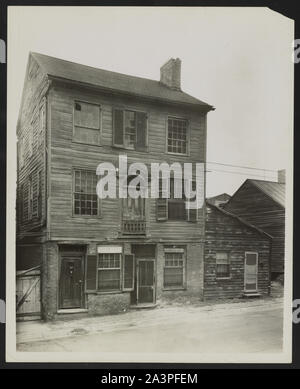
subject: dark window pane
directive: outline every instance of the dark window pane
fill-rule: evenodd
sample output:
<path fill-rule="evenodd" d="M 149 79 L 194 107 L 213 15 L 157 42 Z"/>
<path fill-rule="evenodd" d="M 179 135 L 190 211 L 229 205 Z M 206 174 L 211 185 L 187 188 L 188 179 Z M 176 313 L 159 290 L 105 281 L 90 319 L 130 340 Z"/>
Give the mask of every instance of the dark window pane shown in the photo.
<path fill-rule="evenodd" d="M 186 214 L 185 203 L 182 199 L 182 201 L 175 201 L 169 200 L 168 203 L 168 219 L 171 220 L 185 220 L 186 218 Z"/>

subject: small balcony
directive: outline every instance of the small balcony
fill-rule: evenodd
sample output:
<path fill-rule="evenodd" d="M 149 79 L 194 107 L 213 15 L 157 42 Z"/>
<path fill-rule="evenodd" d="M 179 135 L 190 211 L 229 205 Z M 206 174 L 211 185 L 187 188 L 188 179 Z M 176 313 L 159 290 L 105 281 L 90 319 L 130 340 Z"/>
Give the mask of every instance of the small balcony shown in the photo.
<path fill-rule="evenodd" d="M 122 223 L 122 233 L 128 235 L 145 235 L 146 233 L 146 221 L 142 220 L 123 220 Z"/>

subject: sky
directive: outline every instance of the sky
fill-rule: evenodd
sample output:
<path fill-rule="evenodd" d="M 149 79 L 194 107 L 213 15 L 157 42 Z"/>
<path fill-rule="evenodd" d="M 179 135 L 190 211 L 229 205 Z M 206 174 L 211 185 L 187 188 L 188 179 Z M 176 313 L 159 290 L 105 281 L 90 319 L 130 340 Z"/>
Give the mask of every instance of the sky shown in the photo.
<path fill-rule="evenodd" d="M 92 66 L 136 76 L 159 80 L 161 66 L 170 58 L 180 58 L 182 62 L 181 83 L 183 91 L 214 106 L 216 110 L 209 113 L 207 123 L 207 197 L 226 192 L 231 196 L 247 178 L 277 180 L 277 169 L 285 169 L 290 173 L 292 164 L 293 66 L 292 57 L 293 21 L 267 8 L 154 7 L 32 7 L 9 7 L 8 34 L 8 129 L 10 142 L 15 131 L 29 51 L 37 52 Z M 245 166 L 262 170 L 239 168 L 235 166 Z"/>

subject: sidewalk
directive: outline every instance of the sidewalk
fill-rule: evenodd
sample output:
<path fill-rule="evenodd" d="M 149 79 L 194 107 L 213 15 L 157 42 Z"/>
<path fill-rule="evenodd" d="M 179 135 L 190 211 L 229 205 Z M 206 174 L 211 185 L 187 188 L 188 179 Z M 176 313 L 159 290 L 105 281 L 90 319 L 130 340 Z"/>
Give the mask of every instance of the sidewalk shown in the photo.
<path fill-rule="evenodd" d="M 170 306 L 164 306 L 153 309 L 132 310 L 123 314 L 104 316 L 90 317 L 72 320 L 64 320 L 52 322 L 30 321 L 17 323 L 17 343 L 35 342 L 39 341 L 64 338 L 90 334 L 103 333 L 123 330 L 144 325 L 148 326 L 185 321 L 191 316 L 204 314 L 202 316 L 214 314 L 225 316 L 230 315 L 239 315 L 243 311 L 265 311 L 283 306 L 283 298 L 265 298 L 267 299 L 250 300 L 232 303 L 232 302 L 219 303 L 215 304 L 211 303 L 201 306 L 188 305 Z"/>

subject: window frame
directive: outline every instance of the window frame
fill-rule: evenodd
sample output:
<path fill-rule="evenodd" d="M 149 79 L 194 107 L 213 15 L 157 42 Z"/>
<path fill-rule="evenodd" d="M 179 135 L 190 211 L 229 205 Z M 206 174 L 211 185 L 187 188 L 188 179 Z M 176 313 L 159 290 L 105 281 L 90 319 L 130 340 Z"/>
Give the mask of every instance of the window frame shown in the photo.
<path fill-rule="evenodd" d="M 216 266 L 215 271 L 216 279 L 219 280 L 227 280 L 231 279 L 231 266 L 230 251 L 223 250 L 219 250 L 217 251 L 216 252 Z M 218 276 L 217 267 L 217 255 L 218 253 L 225 254 L 227 255 L 228 265 L 227 265 L 229 270 L 228 273 L 229 275 L 224 277 L 220 276 Z"/>
<path fill-rule="evenodd" d="M 166 132 L 165 147 L 165 151 L 167 154 L 179 156 L 190 156 L 190 121 L 186 117 L 182 117 L 178 116 L 168 115 L 166 119 Z M 168 150 L 168 139 L 169 139 L 168 135 L 169 129 L 168 127 L 169 119 L 173 119 L 177 120 L 186 121 L 186 153 L 181 153 L 173 152 Z"/>
<path fill-rule="evenodd" d="M 82 171 L 94 173 L 97 178 L 96 171 L 89 168 L 72 167 L 72 173 L 71 171 L 72 177 L 72 185 L 71 189 L 72 193 L 71 192 L 72 204 L 72 217 L 79 218 L 94 218 L 94 219 L 103 217 L 102 216 L 101 207 L 101 200 L 97 194 L 96 192 L 97 200 L 97 215 L 84 215 L 80 214 L 80 215 L 75 213 L 75 171 Z"/>
<path fill-rule="evenodd" d="M 72 124 L 73 122 L 72 135 L 72 142 L 75 143 L 93 146 L 101 146 L 102 128 L 102 105 L 97 101 L 92 100 L 74 99 L 73 102 L 73 106 L 72 111 L 73 117 Z M 99 142 L 97 143 L 88 143 L 74 139 L 76 125 L 75 124 L 75 104 L 78 103 L 93 105 L 98 107 L 99 109 L 99 129 L 97 129 L 97 131 L 99 131 Z M 82 128 L 84 128 L 96 131 L 95 127 L 93 128 L 86 126 L 82 126 Z"/>
<path fill-rule="evenodd" d="M 186 290 L 187 288 L 187 279 L 186 281 L 187 275 L 187 247 L 178 245 L 177 247 L 172 248 L 165 245 L 163 250 L 164 254 L 163 261 L 164 259 L 163 266 L 163 290 L 167 291 L 170 290 Z M 166 286 L 165 283 L 165 269 L 168 268 L 179 268 L 179 266 L 175 267 L 176 266 L 166 266 L 166 261 L 165 254 L 167 253 L 183 253 L 183 260 L 182 273 L 183 271 L 182 278 L 182 286 Z"/>
<path fill-rule="evenodd" d="M 149 152 L 149 111 L 133 108 L 126 106 L 117 105 L 112 107 L 112 147 L 120 149 L 122 149 L 140 152 Z M 134 147 L 130 147 L 125 145 L 125 113 L 126 111 L 130 112 L 134 112 L 136 117 L 136 123 L 135 134 L 136 136 L 135 143 Z M 137 135 L 137 113 L 141 113 L 145 114 L 146 118 L 146 127 L 145 146 L 145 150 L 140 150 L 140 149 L 136 147 Z M 123 117 L 123 145 L 119 145 L 114 143 L 114 130 L 115 132 L 114 123 L 114 110 L 118 110 L 122 111 Z"/>
<path fill-rule="evenodd" d="M 112 254 L 115 255 L 119 255 L 120 261 L 120 265 L 119 267 L 107 268 L 101 268 L 99 267 L 100 255 L 111 254 L 113 253 L 98 253 L 97 252 L 97 257 L 96 278 L 96 288 L 97 286 L 96 292 L 100 294 L 121 293 L 123 289 L 123 271 L 124 273 L 123 266 L 124 258 L 123 249 L 121 253 L 114 253 Z M 105 271 L 108 270 L 119 270 L 119 276 L 120 286 L 118 289 L 102 290 L 99 289 L 99 271 Z"/>

